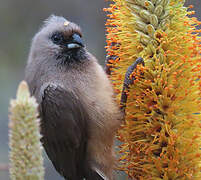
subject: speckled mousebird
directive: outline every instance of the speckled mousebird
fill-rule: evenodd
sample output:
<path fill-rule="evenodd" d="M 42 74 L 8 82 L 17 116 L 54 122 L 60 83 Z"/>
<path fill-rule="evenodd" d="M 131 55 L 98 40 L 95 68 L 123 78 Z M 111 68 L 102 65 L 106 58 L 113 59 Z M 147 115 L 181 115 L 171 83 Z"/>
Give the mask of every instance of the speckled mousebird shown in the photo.
<path fill-rule="evenodd" d="M 86 49 L 82 39 L 82 35 L 80 27 L 74 23 L 67 21 L 65 18 L 52 15 L 47 19 L 42 27 L 34 37 L 32 42 L 25 74 L 25 79 L 28 83 L 32 95 L 36 97 L 39 107 L 41 123 L 42 142 L 45 150 L 49 158 L 52 162 L 56 170 L 67 180 L 99 180 L 103 179 L 108 180 L 113 180 L 113 170 L 115 162 L 113 144 L 115 134 L 120 124 L 122 116 L 114 100 L 112 87 L 104 71 L 94 56 L 91 55 Z"/>

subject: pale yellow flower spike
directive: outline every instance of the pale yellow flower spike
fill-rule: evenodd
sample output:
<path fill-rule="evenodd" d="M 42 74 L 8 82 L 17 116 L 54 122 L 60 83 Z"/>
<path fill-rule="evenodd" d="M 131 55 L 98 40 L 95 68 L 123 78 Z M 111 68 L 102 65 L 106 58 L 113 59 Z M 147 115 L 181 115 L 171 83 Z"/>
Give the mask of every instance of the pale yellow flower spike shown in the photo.
<path fill-rule="evenodd" d="M 11 180 L 44 180 L 44 172 L 42 152 L 42 145 L 40 141 L 41 137 L 40 130 L 40 122 L 38 118 L 38 105 L 35 98 L 30 96 L 30 94 L 27 83 L 24 81 L 22 81 L 19 86 L 16 99 L 11 101 L 10 112 L 9 119 L 10 117 L 9 128 L 10 128 L 9 133 L 9 142 L 10 150 L 9 154 L 10 162 L 10 167 L 9 171 Z"/>

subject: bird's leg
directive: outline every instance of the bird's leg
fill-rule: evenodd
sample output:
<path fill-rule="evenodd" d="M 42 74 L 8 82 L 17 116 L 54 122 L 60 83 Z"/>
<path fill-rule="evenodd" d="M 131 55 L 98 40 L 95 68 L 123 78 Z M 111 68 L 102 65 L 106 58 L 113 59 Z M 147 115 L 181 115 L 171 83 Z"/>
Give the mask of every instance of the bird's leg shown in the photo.
<path fill-rule="evenodd" d="M 120 104 L 121 109 L 125 115 L 126 104 L 127 102 L 127 95 L 129 90 L 129 86 L 133 84 L 134 79 L 135 81 L 135 76 L 134 78 L 133 76 L 131 80 L 130 76 L 136 68 L 138 64 L 142 64 L 144 67 L 144 62 L 143 57 L 142 59 L 141 57 L 137 59 L 132 65 L 128 67 L 125 77 L 122 91 L 121 95 L 121 99 Z"/>

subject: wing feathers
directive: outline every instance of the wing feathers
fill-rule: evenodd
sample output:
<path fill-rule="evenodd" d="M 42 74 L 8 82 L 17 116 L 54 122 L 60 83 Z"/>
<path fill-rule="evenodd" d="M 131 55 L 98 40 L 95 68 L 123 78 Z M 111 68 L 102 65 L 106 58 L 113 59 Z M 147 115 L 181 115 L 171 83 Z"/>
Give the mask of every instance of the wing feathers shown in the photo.
<path fill-rule="evenodd" d="M 50 159 L 53 163 L 56 169 L 66 178 L 70 180 L 79 180 L 83 176 L 86 159 L 87 135 L 87 123 L 88 115 L 85 110 L 84 106 L 74 94 L 65 90 L 62 87 L 52 84 L 45 87 L 42 96 L 42 100 L 40 104 L 40 113 L 42 121 L 41 124 L 42 135 L 43 135 L 42 141 L 45 149 Z"/>

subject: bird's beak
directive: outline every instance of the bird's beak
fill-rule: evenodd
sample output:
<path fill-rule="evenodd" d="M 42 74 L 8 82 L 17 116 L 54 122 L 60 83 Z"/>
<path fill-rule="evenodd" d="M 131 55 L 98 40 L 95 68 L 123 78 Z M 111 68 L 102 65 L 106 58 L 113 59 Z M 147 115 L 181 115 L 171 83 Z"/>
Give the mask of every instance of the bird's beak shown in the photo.
<path fill-rule="evenodd" d="M 73 34 L 72 38 L 72 42 L 68 43 L 67 46 L 68 49 L 72 49 L 84 47 L 84 44 L 82 38 L 77 34 Z"/>

